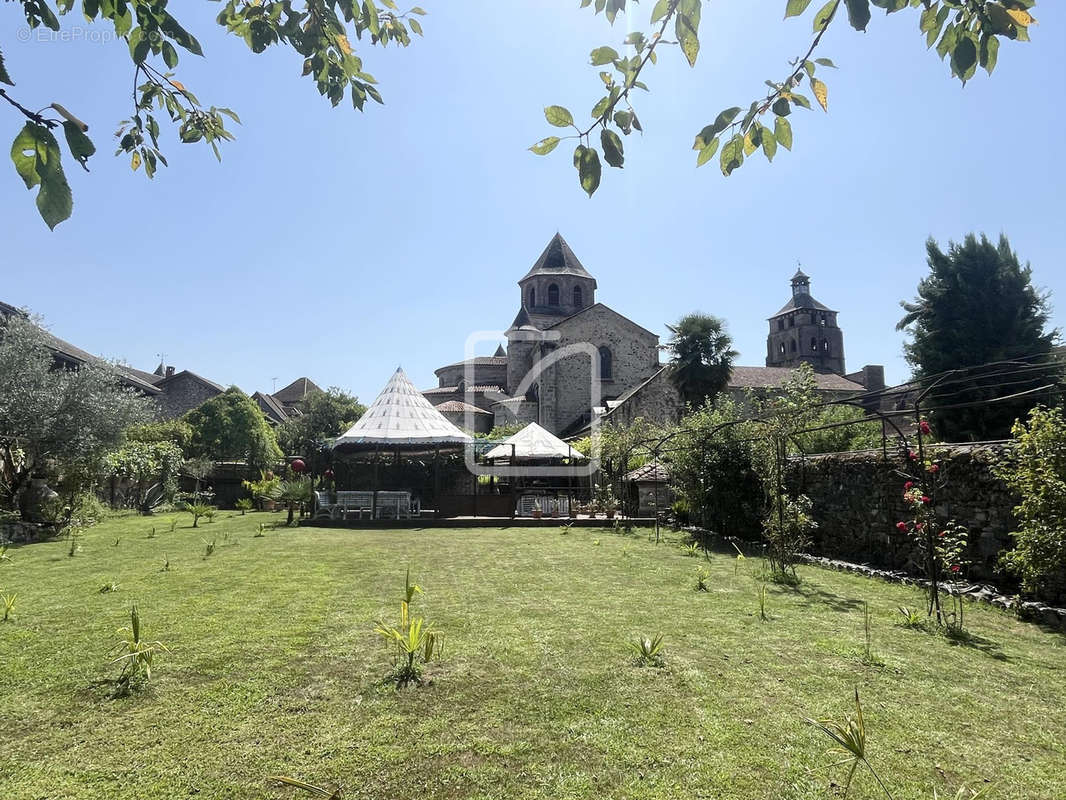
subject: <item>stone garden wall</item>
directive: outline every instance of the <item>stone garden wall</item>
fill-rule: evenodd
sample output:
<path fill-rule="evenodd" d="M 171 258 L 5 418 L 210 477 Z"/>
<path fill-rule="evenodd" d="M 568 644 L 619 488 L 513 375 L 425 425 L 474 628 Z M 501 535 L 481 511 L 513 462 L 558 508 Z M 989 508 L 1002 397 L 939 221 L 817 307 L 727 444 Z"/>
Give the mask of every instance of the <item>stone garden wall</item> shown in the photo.
<path fill-rule="evenodd" d="M 880 452 L 832 454 L 791 461 L 788 478 L 791 489 L 806 493 L 813 502 L 813 516 L 818 522 L 811 551 L 814 555 L 841 559 L 919 574 L 922 570 L 908 536 L 897 531 L 894 524 L 909 517 L 902 495 L 903 477 L 897 472 L 899 461 L 884 461 Z M 977 448 L 959 447 L 944 451 L 941 465 L 948 484 L 938 498 L 937 513 L 944 518 L 953 518 L 969 528 L 969 578 L 990 582 L 1008 590 L 1016 588 L 1016 581 L 997 567 L 1000 553 L 1012 547 L 1013 508 L 1019 500 L 998 480 L 992 476 L 989 466 L 999 457 L 1003 447 L 982 446 Z M 1041 598 L 1049 602 L 1066 602 L 1066 569 L 1057 595 Z"/>

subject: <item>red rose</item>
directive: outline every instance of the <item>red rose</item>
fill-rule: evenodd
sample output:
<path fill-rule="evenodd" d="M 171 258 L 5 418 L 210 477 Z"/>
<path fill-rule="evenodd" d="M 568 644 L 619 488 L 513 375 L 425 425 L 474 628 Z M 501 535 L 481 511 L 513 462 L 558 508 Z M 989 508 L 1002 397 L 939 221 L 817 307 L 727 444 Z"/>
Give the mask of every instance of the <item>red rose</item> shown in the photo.
<path fill-rule="evenodd" d="M 921 501 L 923 504 L 927 504 L 931 502 L 931 498 L 930 497 L 924 495 L 921 497 Z"/>
<path fill-rule="evenodd" d="M 908 450 L 908 458 L 911 460 L 916 460 L 918 459 L 918 455 L 913 451 L 912 450 Z"/>
<path fill-rule="evenodd" d="M 959 572 L 960 568 L 960 565 L 956 564 L 951 566 L 951 570 L 954 574 L 955 573 Z"/>
<path fill-rule="evenodd" d="M 938 533 L 938 537 L 943 537 L 946 535 L 946 531 L 942 531 Z"/>
<path fill-rule="evenodd" d="M 931 428 L 928 422 L 922 419 L 919 424 L 919 428 L 922 434 L 928 435 L 931 434 Z"/>
<path fill-rule="evenodd" d="M 928 468 L 929 473 L 937 473 L 939 470 L 939 465 L 935 464 L 931 464 Z"/>
<path fill-rule="evenodd" d="M 904 491 L 906 491 L 910 490 L 913 486 L 914 485 L 913 481 L 907 481 L 904 485 Z"/>
<path fill-rule="evenodd" d="M 896 524 L 897 529 L 902 532 L 906 532 L 907 528 L 907 523 L 901 521 Z"/>

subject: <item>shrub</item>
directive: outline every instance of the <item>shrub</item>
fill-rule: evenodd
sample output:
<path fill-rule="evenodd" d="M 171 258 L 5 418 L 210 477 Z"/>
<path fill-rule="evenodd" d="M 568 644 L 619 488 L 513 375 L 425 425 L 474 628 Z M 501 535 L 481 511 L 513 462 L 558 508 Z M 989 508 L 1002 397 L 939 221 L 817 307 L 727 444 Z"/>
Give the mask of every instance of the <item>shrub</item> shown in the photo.
<path fill-rule="evenodd" d="M 241 498 L 236 501 L 235 505 L 236 509 L 240 511 L 242 516 L 246 514 L 246 512 L 254 508 L 254 501 L 250 498 Z"/>
<path fill-rule="evenodd" d="M 763 525 L 764 536 L 767 542 L 767 556 L 773 579 L 788 582 L 796 582 L 796 573 L 795 568 L 803 553 L 810 545 L 810 533 L 818 526 L 811 515 L 812 502 L 808 497 L 802 494 L 794 499 L 782 494 L 764 518 Z"/>
<path fill-rule="evenodd" d="M 1013 511 L 1020 525 L 1012 534 L 1016 547 L 1002 557 L 1003 564 L 1020 577 L 1024 588 L 1030 592 L 1054 596 L 1063 593 L 1062 576 L 1066 568 L 1066 420 L 1061 409 L 1050 409 L 1038 406 L 1031 411 L 1026 422 L 1017 421 L 1011 429 L 1015 447 L 1006 453 L 1004 459 L 992 467 L 993 474 L 1005 482 L 1022 500 Z"/>
<path fill-rule="evenodd" d="M 193 528 L 197 528 L 200 518 L 209 518 L 215 511 L 215 507 L 202 503 L 191 503 L 186 506 L 186 511 L 193 515 Z"/>
<path fill-rule="evenodd" d="M 422 665 L 430 662 L 434 656 L 441 658 L 443 651 L 443 640 L 440 634 L 432 629 L 432 623 L 428 623 L 421 617 L 412 617 L 410 613 L 410 604 L 416 594 L 424 594 L 420 585 L 410 583 L 408 569 L 405 581 L 405 598 L 401 601 L 399 625 L 393 626 L 380 621 L 374 631 L 395 645 L 396 661 L 394 670 L 390 677 L 399 687 L 422 682 Z"/>
<path fill-rule="evenodd" d="M 705 567 L 701 566 L 696 569 L 696 591 L 701 592 L 708 592 L 709 590 L 708 582 L 710 575 L 709 571 Z"/>

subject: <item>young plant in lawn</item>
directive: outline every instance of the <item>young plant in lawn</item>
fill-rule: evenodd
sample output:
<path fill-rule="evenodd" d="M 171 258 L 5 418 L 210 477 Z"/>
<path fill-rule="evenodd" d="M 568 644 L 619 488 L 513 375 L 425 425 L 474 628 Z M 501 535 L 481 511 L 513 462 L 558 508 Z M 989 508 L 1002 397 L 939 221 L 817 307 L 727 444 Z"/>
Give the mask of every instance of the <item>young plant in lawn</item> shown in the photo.
<path fill-rule="evenodd" d="M 160 571 L 164 571 L 165 572 L 170 571 L 170 563 L 168 557 L 165 552 L 163 555 L 163 563 Z"/>
<path fill-rule="evenodd" d="M 186 505 L 185 510 L 193 516 L 192 528 L 198 528 L 198 523 L 200 519 L 209 517 L 209 514 L 213 514 L 214 507 L 207 504 L 197 502 Z"/>
<path fill-rule="evenodd" d="M 216 547 L 217 539 L 213 539 L 209 542 L 205 541 L 207 540 L 202 540 L 205 546 L 204 560 L 211 556 L 214 552 Z"/>
<path fill-rule="evenodd" d="M 169 531 L 174 532 L 178 523 L 178 519 L 176 517 L 171 519 Z"/>
<path fill-rule="evenodd" d="M 250 498 L 241 498 L 236 501 L 235 506 L 240 512 L 243 517 L 246 513 L 254 508 L 254 501 Z"/>
<path fill-rule="evenodd" d="M 110 663 L 122 665 L 122 670 L 116 682 L 115 696 L 125 696 L 133 689 L 150 680 L 154 657 L 159 652 L 170 652 L 160 641 L 149 641 L 142 638 L 141 621 L 136 605 L 132 605 L 130 613 L 130 626 L 118 630 L 123 638 L 112 648 L 112 652 L 119 654 Z"/>
<path fill-rule="evenodd" d="M 705 567 L 701 566 L 696 569 L 696 591 L 701 592 L 708 592 L 709 590 L 708 582 L 710 575 L 709 571 Z"/>
<path fill-rule="evenodd" d="M 147 536 L 147 538 L 151 539 L 156 538 L 156 527 L 153 526 Z"/>
<path fill-rule="evenodd" d="M 919 450 L 907 450 L 908 472 L 901 473 L 907 478 L 903 485 L 903 498 L 910 510 L 911 518 L 896 523 L 896 531 L 910 538 L 919 554 L 928 582 L 927 617 L 935 617 L 937 625 L 961 626 L 961 614 L 957 613 L 951 622 L 943 609 L 941 601 L 941 586 L 947 582 L 955 583 L 961 577 L 968 538 L 968 530 L 953 520 L 942 521 L 935 511 L 937 494 L 947 484 L 940 462 L 926 455 L 921 434 L 929 434 L 931 430 L 927 422 L 922 419 L 919 424 Z"/>
<path fill-rule="evenodd" d="M 681 547 L 685 555 L 692 557 L 699 557 L 701 554 L 701 549 L 697 542 L 692 542 Z"/>
<path fill-rule="evenodd" d="M 734 564 L 734 579 L 737 577 L 739 570 L 746 558 L 735 542 L 730 542 L 736 551 L 737 555 Z"/>
<path fill-rule="evenodd" d="M 342 800 L 343 795 L 342 788 L 338 786 L 331 790 L 327 788 L 316 786 L 297 779 L 285 776 L 269 776 L 269 779 L 276 781 L 284 785 L 296 788 L 315 796 L 327 798 L 327 800 Z"/>
<path fill-rule="evenodd" d="M 98 593 L 108 593 L 117 592 L 120 588 L 118 582 L 111 581 L 101 585 Z"/>
<path fill-rule="evenodd" d="M 69 542 L 68 557 L 74 557 L 80 549 L 79 541 L 81 534 L 81 530 L 76 527 L 71 527 L 68 534 Z"/>
<path fill-rule="evenodd" d="M 849 764 L 849 770 L 844 783 L 843 794 L 845 798 L 860 764 L 866 766 L 888 798 L 892 800 L 892 796 L 878 774 L 868 760 L 866 730 L 857 687 L 854 694 L 856 712 L 854 717 L 847 715 L 843 721 L 806 719 L 805 721 L 817 728 L 835 743 L 830 752 L 844 756 L 833 766 Z"/>
<path fill-rule="evenodd" d="M 117 537 L 113 543 L 113 547 L 118 548 L 121 541 L 121 537 Z"/>
<path fill-rule="evenodd" d="M 257 533 L 252 538 L 262 538 L 264 535 L 265 526 L 264 523 L 259 523 L 258 529 Z"/>
<path fill-rule="evenodd" d="M 663 667 L 663 634 L 659 633 L 654 638 L 640 637 L 634 641 L 627 642 L 628 648 L 635 653 L 637 665 L 643 667 Z"/>
<path fill-rule="evenodd" d="M 8 595 L 0 595 L 0 600 L 2 600 L 4 607 L 3 622 L 8 622 L 14 610 L 18 596 L 15 592 Z"/>
<path fill-rule="evenodd" d="M 923 629 L 926 619 L 918 609 L 913 609 L 903 606 L 899 606 L 898 611 L 902 617 L 902 620 L 899 624 L 903 627 L 913 629 Z"/>
<path fill-rule="evenodd" d="M 758 595 L 760 620 L 765 621 L 769 621 L 770 618 L 766 609 L 766 587 L 765 582 L 760 581 Z"/>
<path fill-rule="evenodd" d="M 0 563 L 8 562 L 7 563 L 12 562 L 12 558 L 7 554 L 8 548 L 7 544 L 2 546 L 0 546 Z"/>
<path fill-rule="evenodd" d="M 409 569 L 405 579 L 405 593 L 400 605 L 399 625 L 395 626 L 380 621 L 374 631 L 395 646 L 396 661 L 394 670 L 390 677 L 400 688 L 413 683 L 421 684 L 422 666 L 429 663 L 435 655 L 439 660 L 443 654 L 443 639 L 440 634 L 432 629 L 432 623 L 428 623 L 421 617 L 413 617 L 409 608 L 415 595 L 424 593 L 419 585 L 410 583 Z"/>

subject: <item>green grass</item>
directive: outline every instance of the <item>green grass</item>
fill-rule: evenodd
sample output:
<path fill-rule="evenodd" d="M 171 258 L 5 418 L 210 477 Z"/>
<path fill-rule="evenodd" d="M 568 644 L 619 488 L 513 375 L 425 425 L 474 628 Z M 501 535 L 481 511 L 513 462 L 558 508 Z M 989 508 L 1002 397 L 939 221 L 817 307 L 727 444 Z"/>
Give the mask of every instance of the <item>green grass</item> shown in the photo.
<path fill-rule="evenodd" d="M 187 514 L 170 533 L 168 517 L 115 519 L 86 532 L 73 559 L 64 541 L 14 548 L 0 568 L 0 591 L 19 593 L 13 621 L 0 625 L 0 799 L 44 798 L 289 798 L 297 795 L 266 780 L 274 773 L 345 786 L 345 798 L 794 798 L 839 797 L 843 770 L 829 770 L 828 740 L 801 718 L 840 717 L 851 710 L 856 685 L 864 702 L 870 759 L 898 799 L 952 795 L 958 787 L 988 788 L 988 798 L 1066 798 L 1066 649 L 1063 638 L 989 609 L 972 607 L 966 619 L 976 639 L 968 645 L 897 626 L 897 605 L 921 605 L 913 589 L 805 567 L 798 589 L 767 585 L 767 622 L 759 617 L 757 559 L 746 559 L 735 578 L 732 556 L 687 557 L 678 545 L 596 530 L 437 530 L 368 532 L 278 528 L 253 539 L 260 523 L 282 515 L 224 513 L 193 531 Z M 446 635 L 445 658 L 426 667 L 427 685 L 400 691 L 382 682 L 393 661 L 373 623 L 396 618 L 406 567 L 426 592 L 414 605 Z M 127 699 L 111 699 L 104 680 L 118 675 L 107 654 L 136 601 L 146 637 L 170 647 L 155 660 L 150 688 Z M 664 634 L 664 667 L 640 668 L 626 642 Z M 864 661 L 863 600 L 870 602 L 874 663 Z M 873 778 L 860 771 L 849 797 L 878 798 Z M 698 565 L 709 570 L 708 592 L 694 591 Z M 205 559 L 205 540 L 217 546 Z"/>

